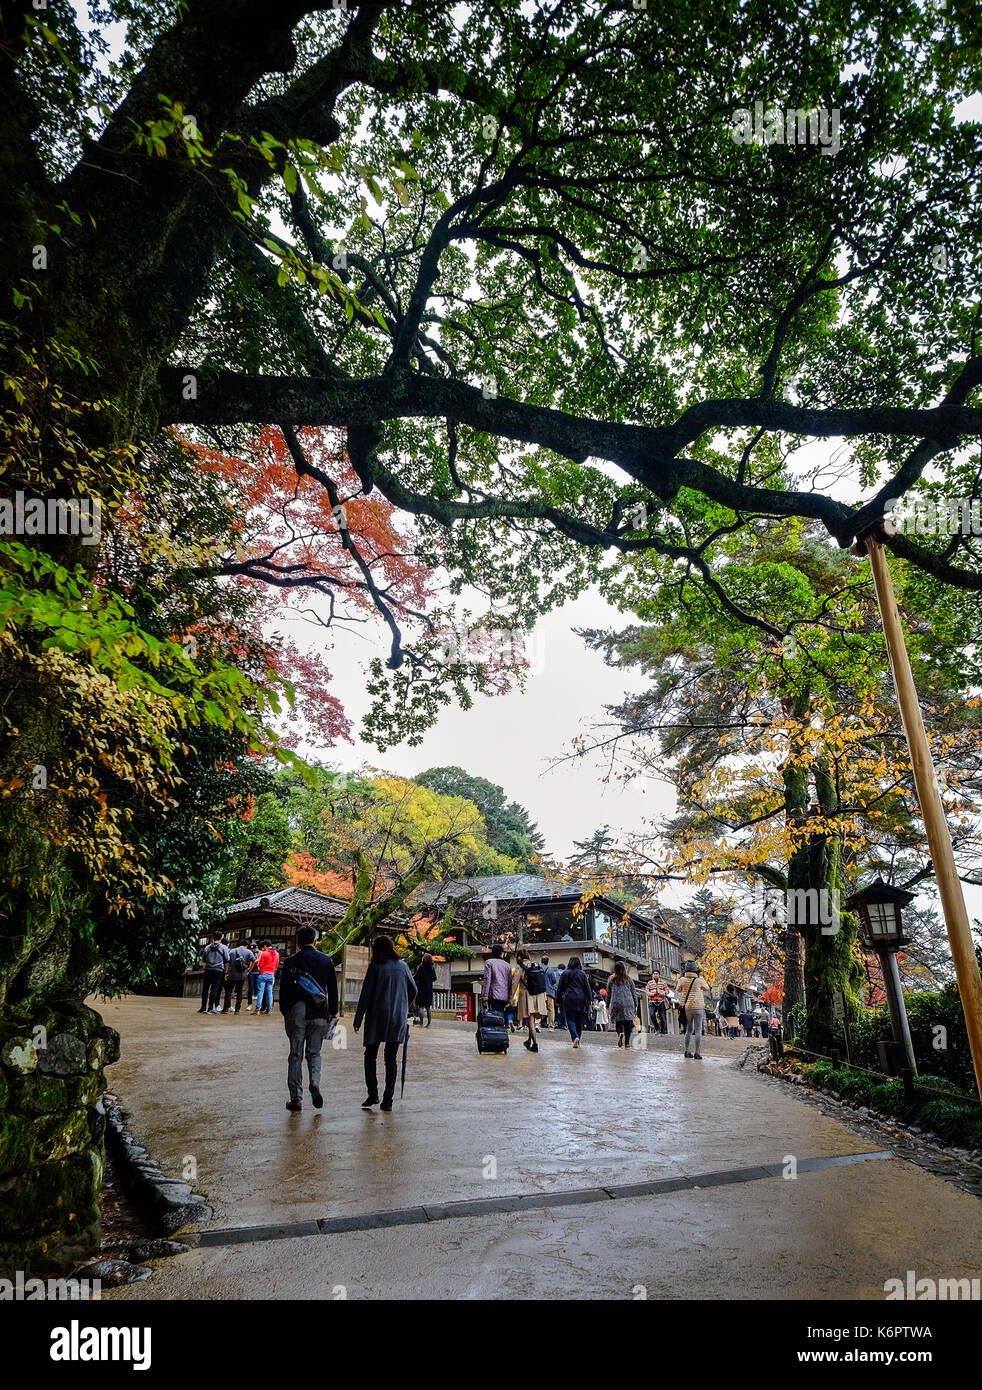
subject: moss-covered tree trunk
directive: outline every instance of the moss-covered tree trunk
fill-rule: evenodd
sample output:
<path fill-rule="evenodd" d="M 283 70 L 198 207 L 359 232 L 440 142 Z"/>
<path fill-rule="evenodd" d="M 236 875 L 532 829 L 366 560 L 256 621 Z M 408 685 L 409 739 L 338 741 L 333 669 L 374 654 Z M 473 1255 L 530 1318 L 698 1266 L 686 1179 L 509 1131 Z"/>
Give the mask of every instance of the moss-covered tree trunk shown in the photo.
<path fill-rule="evenodd" d="M 784 939 L 785 960 L 783 994 L 784 1019 L 797 1016 L 805 1001 L 805 987 L 803 967 L 803 941 L 797 925 L 788 919 L 785 926 Z M 807 769 L 789 762 L 783 771 L 785 820 L 790 832 L 807 815 L 808 801 L 808 778 Z M 791 856 L 788 866 L 787 885 L 789 892 L 807 885 L 808 866 L 800 851 Z"/>
<path fill-rule="evenodd" d="M 0 384 L 32 374 L 36 389 L 4 402 L 5 457 L 24 457 L 11 433 L 16 416 L 32 441 L 30 476 L 5 473 L 0 489 L 8 497 L 27 483 L 34 497 L 78 496 L 78 463 L 85 464 L 94 495 L 103 498 L 103 531 L 116 501 L 112 477 L 100 478 L 98 461 L 120 446 L 139 446 L 153 438 L 158 418 L 157 379 L 235 226 L 232 189 L 200 176 L 175 130 L 163 155 L 137 152 L 133 133 L 161 114 L 160 93 L 192 113 L 201 138 L 256 196 L 274 172 L 249 154 L 249 135 L 266 130 L 328 143 L 340 133 L 332 111 L 354 60 L 379 18 L 373 6 L 354 16 L 341 46 L 277 96 L 245 105 L 264 73 L 289 73 L 297 60 L 291 31 L 311 6 L 299 1 L 277 9 L 190 0 L 171 30 L 162 32 L 106 128 L 65 178 L 52 178 L 33 144 L 34 105 L 19 83 L 19 63 L 29 39 L 22 5 L 0 11 L 0 77 L 7 115 L 0 133 Z M 0 1267 L 10 1269 L 61 1269 L 96 1249 L 102 1160 L 104 1064 L 117 1056 L 118 1039 L 83 1002 L 99 977 L 95 891 L 58 836 L 58 816 L 71 813 L 72 788 L 56 781 L 65 746 L 58 690 L 42 686 L 21 649 L 0 648 L 0 781 L 18 791 L 0 801 Z M 97 549 L 55 537 L 31 536 L 30 544 L 65 561 L 95 567 Z M 31 785 L 30 770 L 39 765 L 62 791 L 60 803 L 27 801 L 46 794 Z M 72 404 L 71 439 L 51 425 L 54 394 Z M 243 138 L 229 147 L 230 130 Z"/>
<path fill-rule="evenodd" d="M 808 863 L 808 886 L 816 890 L 820 916 L 806 931 L 804 967 L 806 1010 L 803 1045 L 811 1051 L 828 1054 L 837 1044 L 842 1032 L 835 1018 L 835 998 L 838 991 L 844 992 L 846 1017 L 854 1017 L 858 1011 L 862 969 L 855 955 L 856 925 L 852 915 L 840 911 L 842 882 L 840 841 L 835 835 L 814 834 L 805 850 Z M 835 783 L 826 766 L 820 763 L 813 774 L 818 808 L 826 817 L 837 814 L 839 806 Z"/>

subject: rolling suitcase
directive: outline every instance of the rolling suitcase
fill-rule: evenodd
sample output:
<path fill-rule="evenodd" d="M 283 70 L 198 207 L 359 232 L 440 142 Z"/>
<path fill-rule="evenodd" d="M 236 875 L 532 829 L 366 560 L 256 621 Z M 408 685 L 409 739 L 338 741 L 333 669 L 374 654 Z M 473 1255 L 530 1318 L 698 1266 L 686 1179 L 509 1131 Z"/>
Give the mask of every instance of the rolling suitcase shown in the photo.
<path fill-rule="evenodd" d="M 506 1053 L 509 1045 L 509 1035 L 505 1022 L 504 1014 L 494 1010 L 482 1010 L 478 1013 L 476 1038 L 478 1053 Z"/>

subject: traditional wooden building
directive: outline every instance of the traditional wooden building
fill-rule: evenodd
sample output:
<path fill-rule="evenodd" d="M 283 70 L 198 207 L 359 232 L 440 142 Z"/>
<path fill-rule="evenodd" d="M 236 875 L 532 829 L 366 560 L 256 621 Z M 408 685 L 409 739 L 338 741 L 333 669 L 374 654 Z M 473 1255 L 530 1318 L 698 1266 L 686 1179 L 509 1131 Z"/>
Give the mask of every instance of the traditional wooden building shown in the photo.
<path fill-rule="evenodd" d="M 632 978 L 642 987 L 650 979 L 654 967 L 669 981 L 676 979 L 686 943 L 657 916 L 627 910 L 621 904 L 601 895 L 583 903 L 584 885 L 545 879 L 528 873 L 431 882 L 421 886 L 413 899 L 413 907 L 440 917 L 451 903 L 461 924 L 459 945 L 475 948 L 472 956 L 450 961 L 451 992 L 458 998 L 456 1006 L 473 1019 L 485 959 L 496 939 L 513 950 L 524 945 L 537 960 L 545 953 L 553 966 L 564 968 L 570 957 L 576 955 L 592 980 L 602 987 L 618 958 L 624 961 Z"/>
<path fill-rule="evenodd" d="M 297 950 L 296 934 L 301 926 L 311 925 L 320 932 L 342 918 L 349 905 L 347 901 L 304 888 L 288 887 L 234 903 L 227 907 L 224 919 L 216 928 L 223 932 L 225 944 L 231 947 L 268 939 L 280 953 L 281 961 Z M 183 994 L 187 996 L 200 997 L 204 973 L 199 963 L 185 972 Z M 203 946 L 208 938 L 208 932 L 203 932 L 198 945 Z M 274 985 L 274 997 L 277 992 L 278 980 Z"/>

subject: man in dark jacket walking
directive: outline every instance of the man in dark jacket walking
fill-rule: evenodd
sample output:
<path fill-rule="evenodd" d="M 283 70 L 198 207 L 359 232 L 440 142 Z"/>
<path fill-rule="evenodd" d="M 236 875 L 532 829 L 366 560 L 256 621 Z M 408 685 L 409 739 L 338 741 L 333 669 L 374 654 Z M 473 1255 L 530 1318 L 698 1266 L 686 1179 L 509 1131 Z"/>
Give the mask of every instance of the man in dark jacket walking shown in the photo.
<path fill-rule="evenodd" d="M 297 932 L 298 951 L 285 962 L 281 975 L 279 1003 L 290 1044 L 288 1079 L 290 1098 L 286 1108 L 294 1112 L 302 1111 L 303 1061 L 306 1052 L 310 1095 L 315 1109 L 324 1106 L 320 1087 L 321 1051 L 332 1018 L 336 1018 L 338 1010 L 338 988 L 334 964 L 331 956 L 313 948 L 317 934 L 313 927 L 303 926 Z M 318 988 L 324 1000 L 316 999 L 312 988 Z"/>
<path fill-rule="evenodd" d="M 558 981 L 556 999 L 558 1008 L 564 1013 L 574 1049 L 579 1047 L 581 1034 L 585 1026 L 592 1000 L 592 988 L 588 977 L 582 968 L 578 956 L 571 956 Z"/>

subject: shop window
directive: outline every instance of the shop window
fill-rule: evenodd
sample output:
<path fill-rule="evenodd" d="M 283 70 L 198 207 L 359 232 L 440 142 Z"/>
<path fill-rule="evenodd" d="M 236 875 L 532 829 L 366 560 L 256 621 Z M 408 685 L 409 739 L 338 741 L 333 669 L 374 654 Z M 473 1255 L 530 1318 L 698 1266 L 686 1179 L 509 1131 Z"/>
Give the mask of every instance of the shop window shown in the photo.
<path fill-rule="evenodd" d="M 534 953 L 538 946 L 546 943 L 568 941 L 581 941 L 586 939 L 586 922 L 585 913 L 575 917 L 571 907 L 549 908 L 525 914 L 523 926 L 524 945 Z"/>

